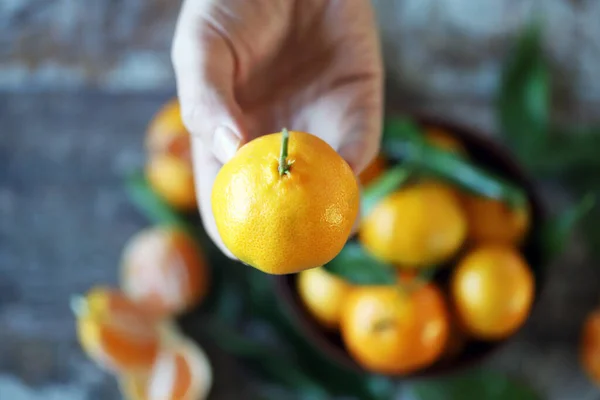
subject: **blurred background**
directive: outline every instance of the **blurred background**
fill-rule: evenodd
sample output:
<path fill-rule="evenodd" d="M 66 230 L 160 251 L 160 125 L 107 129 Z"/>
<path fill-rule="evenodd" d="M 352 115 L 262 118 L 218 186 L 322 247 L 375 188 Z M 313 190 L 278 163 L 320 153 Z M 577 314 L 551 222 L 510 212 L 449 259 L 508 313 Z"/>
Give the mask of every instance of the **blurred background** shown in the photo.
<path fill-rule="evenodd" d="M 119 399 L 115 382 L 84 357 L 76 341 L 73 320 L 68 304 L 69 296 L 98 283 L 114 283 L 123 242 L 147 223 L 130 205 L 122 187 L 123 174 L 143 164 L 143 134 L 151 117 L 175 92 L 170 58 L 170 45 L 180 2 L 163 0 L 0 0 L 0 400 L 38 400 Z M 550 59 L 556 87 L 553 119 L 569 124 L 599 124 L 600 85 L 600 2 L 593 0 L 392 0 L 375 0 L 389 80 L 387 94 L 389 103 L 446 117 L 495 135 L 497 128 L 494 105 L 503 61 L 521 28 L 536 15 L 544 19 L 544 50 Z M 576 236 L 566 253 L 554 268 L 535 314 L 521 333 L 487 363 L 497 368 L 522 374 L 553 399 L 598 400 L 600 394 L 582 373 L 576 354 L 583 317 L 598 303 L 600 271 L 591 264 L 586 247 Z M 215 368 L 216 384 L 212 399 L 243 399 L 245 376 L 233 359 L 206 345 Z M 567 192 L 550 180 L 539 183 L 550 207 L 558 207 L 571 201 Z"/>

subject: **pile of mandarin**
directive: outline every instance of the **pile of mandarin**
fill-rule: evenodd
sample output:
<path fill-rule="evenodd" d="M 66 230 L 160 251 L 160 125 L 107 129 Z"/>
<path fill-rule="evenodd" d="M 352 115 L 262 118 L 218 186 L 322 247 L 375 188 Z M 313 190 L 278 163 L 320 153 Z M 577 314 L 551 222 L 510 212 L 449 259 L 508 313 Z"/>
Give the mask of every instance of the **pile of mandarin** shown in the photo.
<path fill-rule="evenodd" d="M 72 307 L 76 317 L 77 331 L 82 348 L 100 367 L 115 375 L 125 398 L 129 400 L 199 400 L 207 398 L 212 384 L 212 368 L 202 348 L 179 332 L 173 319 L 202 302 L 209 288 L 209 270 L 204 254 L 194 239 L 182 230 L 170 227 L 151 227 L 137 233 L 126 243 L 122 253 L 119 288 L 100 286 L 94 287 L 84 296 L 73 298 Z M 178 104 L 173 101 L 166 105 L 151 122 L 147 134 L 147 158 L 146 175 L 154 190 L 173 207 L 184 212 L 196 208 L 190 152 L 190 138 L 181 121 Z"/>
<path fill-rule="evenodd" d="M 467 193 L 449 184 L 430 178 L 421 178 L 405 185 L 378 201 L 372 209 L 362 216 L 356 240 L 372 257 L 394 267 L 397 272 L 398 285 L 357 285 L 329 272 L 323 267 L 300 272 L 296 282 L 298 293 L 303 305 L 316 322 L 327 332 L 339 337 L 350 356 L 365 370 L 390 375 L 407 375 L 417 373 L 439 362 L 447 362 L 460 356 L 469 341 L 497 342 L 514 334 L 527 320 L 535 296 L 535 281 L 533 273 L 522 253 L 521 247 L 528 233 L 531 218 L 529 206 L 512 208 L 501 202 Z M 447 132 L 431 128 L 425 131 L 426 138 L 431 144 L 469 158 L 464 145 Z M 361 184 L 366 187 L 385 172 L 388 162 L 380 155 L 359 177 Z M 442 269 L 449 274 L 448 285 L 441 285 L 432 278 L 432 271 Z"/>
<path fill-rule="evenodd" d="M 379 201 L 361 220 L 356 240 L 373 257 L 397 268 L 397 286 L 355 285 L 321 267 L 305 270 L 297 275 L 297 290 L 305 308 L 327 333 L 338 336 L 353 359 L 367 371 L 393 375 L 407 375 L 419 372 L 439 362 L 450 362 L 461 356 L 470 341 L 493 343 L 508 338 L 527 321 L 535 294 L 534 276 L 520 249 L 529 232 L 531 220 L 529 207 L 511 208 L 499 201 L 478 197 L 441 181 L 423 179 L 400 188 Z M 155 227 L 140 231 L 130 239 L 122 253 L 120 288 L 100 286 L 91 289 L 85 296 L 74 298 L 72 304 L 76 317 L 78 336 L 83 349 L 101 367 L 116 376 L 125 398 L 131 400 L 197 400 L 207 398 L 213 379 L 211 366 L 202 348 L 179 332 L 172 319 L 201 303 L 208 291 L 210 278 L 207 262 L 195 239 L 177 228 Z M 183 124 L 177 99 L 172 99 L 163 106 L 150 122 L 146 135 L 146 178 L 153 191 L 177 212 L 186 213 L 197 209 L 189 135 Z M 580 350 L 582 366 L 595 382 L 600 382 L 600 308 L 589 314 L 583 326 Z M 431 144 L 469 158 L 466 148 L 449 132 L 430 127 L 424 134 Z M 360 184 L 367 186 L 383 175 L 390 163 L 380 154 L 359 177 Z M 441 269 L 449 272 L 448 285 L 440 285 L 429 272 Z"/>

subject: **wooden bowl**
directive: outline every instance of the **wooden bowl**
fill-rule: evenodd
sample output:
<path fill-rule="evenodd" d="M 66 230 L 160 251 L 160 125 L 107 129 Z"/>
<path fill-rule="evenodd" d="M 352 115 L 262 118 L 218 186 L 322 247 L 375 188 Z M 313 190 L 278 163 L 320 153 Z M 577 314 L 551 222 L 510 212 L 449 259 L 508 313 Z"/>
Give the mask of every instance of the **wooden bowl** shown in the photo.
<path fill-rule="evenodd" d="M 411 118 L 422 127 L 438 127 L 457 137 L 467 150 L 471 161 L 489 171 L 504 177 L 524 189 L 527 194 L 531 209 L 531 228 L 520 249 L 534 273 L 536 283 L 535 306 L 544 283 L 543 252 L 540 239 L 540 230 L 545 214 L 541 200 L 531 179 L 507 150 L 488 135 L 445 120 L 423 115 L 412 115 Z M 297 274 L 274 276 L 276 290 L 284 305 L 296 323 L 297 327 L 312 344 L 327 357 L 342 367 L 358 372 L 366 372 L 347 352 L 338 333 L 332 333 L 325 331 L 303 306 L 296 289 Z M 429 367 L 408 375 L 397 376 L 400 378 L 418 378 L 445 375 L 475 365 L 510 341 L 510 337 L 504 340 L 495 342 L 470 341 L 459 356 L 452 359 L 439 361 Z M 449 278 L 449 270 L 442 268 L 436 273 L 435 280 L 446 291 Z"/>

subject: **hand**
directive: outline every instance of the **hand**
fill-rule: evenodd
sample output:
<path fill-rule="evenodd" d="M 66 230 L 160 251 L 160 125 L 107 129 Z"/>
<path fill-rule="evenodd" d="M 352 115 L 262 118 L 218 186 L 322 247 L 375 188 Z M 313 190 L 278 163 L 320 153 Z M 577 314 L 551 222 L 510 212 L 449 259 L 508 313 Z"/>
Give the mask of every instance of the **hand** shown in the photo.
<path fill-rule="evenodd" d="M 283 128 L 309 132 L 322 138 L 343 156 L 358 175 L 378 153 L 381 133 L 383 79 L 381 53 L 370 0 L 185 0 L 180 13 L 173 44 L 172 53 L 183 120 L 191 133 L 196 183 L 202 218 L 209 235 L 227 255 L 232 256 L 221 242 L 211 209 L 211 192 L 215 177 L 221 166 L 231 158 L 240 146 L 258 136 L 279 131 Z"/>

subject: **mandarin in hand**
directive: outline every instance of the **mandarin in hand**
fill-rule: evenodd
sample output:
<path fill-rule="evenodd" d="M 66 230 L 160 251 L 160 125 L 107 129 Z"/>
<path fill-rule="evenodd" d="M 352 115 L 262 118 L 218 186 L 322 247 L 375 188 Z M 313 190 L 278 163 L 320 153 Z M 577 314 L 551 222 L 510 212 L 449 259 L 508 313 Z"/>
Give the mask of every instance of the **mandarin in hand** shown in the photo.
<path fill-rule="evenodd" d="M 121 291 L 100 287 L 96 287 L 88 292 L 85 297 L 75 297 L 72 301 L 72 306 L 76 319 L 78 337 L 83 350 L 100 366 L 113 372 L 121 372 L 135 373 L 142 372 L 151 368 L 160 348 L 160 336 L 156 320 L 146 313 L 144 309 L 129 299 Z"/>
<path fill-rule="evenodd" d="M 209 282 L 209 271 L 206 260 L 200 248 L 188 234 L 180 229 L 169 227 L 153 227 L 142 231 L 130 238 L 123 251 L 121 263 L 121 287 L 125 294 L 135 301 L 149 313 L 157 317 L 171 317 L 188 310 L 199 303 L 207 293 Z"/>
<path fill-rule="evenodd" d="M 364 368 L 374 373 L 403 375 L 413 373 L 434 363 L 442 354 L 448 339 L 449 329 L 449 320 L 446 305 L 441 291 L 432 284 L 424 284 L 412 290 L 403 292 L 396 286 L 360 286 L 351 292 L 343 309 L 341 324 L 342 339 L 353 358 Z"/>
<path fill-rule="evenodd" d="M 283 130 L 283 132 L 266 135 L 253 140 L 241 147 L 233 158 L 223 166 L 216 177 L 212 191 L 212 208 L 217 228 L 223 242 L 233 255 L 243 262 L 269 274 L 289 274 L 324 265 L 331 260 L 341 251 L 349 236 L 353 225 L 357 218 L 359 206 L 359 190 L 357 181 L 349 165 L 333 148 L 320 138 L 309 133 Z"/>
<path fill-rule="evenodd" d="M 313 316 L 325 327 L 329 329 L 338 329 L 342 309 L 346 299 L 352 288 L 351 284 L 343 279 L 327 271 L 322 267 L 312 269 L 300 272 L 297 281 L 297 291 L 304 305 Z"/>
<path fill-rule="evenodd" d="M 427 267 L 445 261 L 456 253 L 463 243 L 467 229 L 466 219 L 457 197 L 452 189 L 442 184 L 431 182 L 422 182 L 396 191 L 379 202 L 370 213 L 364 216 L 359 233 L 359 239 L 368 251 L 376 257 L 386 262 L 418 268 Z"/>
<path fill-rule="evenodd" d="M 535 285 L 533 273 L 522 256 L 517 249 L 511 246 L 499 244 L 487 244 L 470 251 L 458 264 L 451 278 L 451 293 L 458 319 L 465 332 L 472 336 L 482 340 L 497 340 L 506 338 L 515 332 L 527 319 L 534 299 Z"/>

